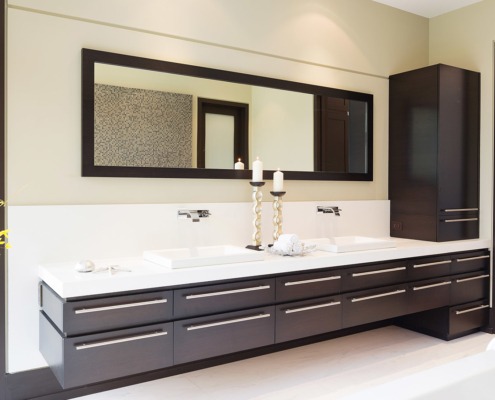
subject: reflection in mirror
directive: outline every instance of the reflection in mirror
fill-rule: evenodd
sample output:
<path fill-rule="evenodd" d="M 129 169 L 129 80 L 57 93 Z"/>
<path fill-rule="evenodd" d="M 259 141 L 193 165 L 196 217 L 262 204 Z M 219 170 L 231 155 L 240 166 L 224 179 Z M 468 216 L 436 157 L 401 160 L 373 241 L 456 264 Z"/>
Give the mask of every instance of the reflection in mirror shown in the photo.
<path fill-rule="evenodd" d="M 173 63 L 83 49 L 83 176 L 195 177 L 216 178 L 250 178 L 249 163 L 258 156 L 263 160 L 265 169 L 270 170 L 283 169 L 287 179 L 340 180 L 372 180 L 372 95 Z M 234 165 L 240 158 L 247 170 L 234 170 Z"/>

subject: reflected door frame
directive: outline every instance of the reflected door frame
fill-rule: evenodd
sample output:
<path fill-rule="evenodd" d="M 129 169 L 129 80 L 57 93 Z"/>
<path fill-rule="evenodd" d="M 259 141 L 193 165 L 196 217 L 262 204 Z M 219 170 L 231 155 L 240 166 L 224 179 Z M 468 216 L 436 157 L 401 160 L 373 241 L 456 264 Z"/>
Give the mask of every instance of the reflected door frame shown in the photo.
<path fill-rule="evenodd" d="M 234 116 L 234 144 L 232 166 L 239 157 L 245 165 L 249 166 L 249 159 L 248 155 L 249 151 L 248 126 L 249 110 L 249 105 L 244 103 L 231 102 L 219 100 L 202 98 L 198 98 L 197 139 L 197 168 L 205 168 L 206 131 L 206 114 L 216 114 Z"/>

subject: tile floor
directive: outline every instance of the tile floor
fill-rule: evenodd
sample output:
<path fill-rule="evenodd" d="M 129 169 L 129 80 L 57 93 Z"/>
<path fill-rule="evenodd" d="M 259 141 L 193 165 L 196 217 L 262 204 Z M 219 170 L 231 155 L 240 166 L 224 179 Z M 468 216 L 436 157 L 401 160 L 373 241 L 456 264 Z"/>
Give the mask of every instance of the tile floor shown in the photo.
<path fill-rule="evenodd" d="M 494 335 L 479 333 L 447 342 L 393 326 L 374 330 L 280 352 L 215 367 L 79 398 L 81 400 L 106 400 L 123 399 L 156 400 L 263 400 L 323 400 L 336 399 L 354 392 L 473 354 L 484 351 L 487 345 Z"/>

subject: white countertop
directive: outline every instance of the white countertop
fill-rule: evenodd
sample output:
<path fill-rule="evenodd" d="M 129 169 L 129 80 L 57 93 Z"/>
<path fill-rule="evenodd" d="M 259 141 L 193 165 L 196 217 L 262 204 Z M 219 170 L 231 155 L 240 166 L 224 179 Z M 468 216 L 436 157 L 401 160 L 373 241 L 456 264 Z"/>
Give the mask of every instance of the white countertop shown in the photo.
<path fill-rule="evenodd" d="M 491 248 L 491 241 L 479 239 L 438 243 L 394 238 L 398 247 L 385 249 L 339 253 L 316 251 L 303 256 L 287 257 L 264 253 L 264 261 L 217 265 L 178 269 L 173 269 L 146 261 L 141 258 L 120 258 L 95 260 L 96 271 L 89 273 L 76 272 L 74 268 L 78 260 L 61 263 L 39 265 L 39 278 L 45 282 L 62 298 L 69 298 L 119 292 L 215 281 L 300 271 L 309 271 L 316 269 L 423 256 Z M 131 272 L 118 271 L 111 273 L 101 270 L 110 265 L 117 265 L 123 269 L 127 269 Z"/>

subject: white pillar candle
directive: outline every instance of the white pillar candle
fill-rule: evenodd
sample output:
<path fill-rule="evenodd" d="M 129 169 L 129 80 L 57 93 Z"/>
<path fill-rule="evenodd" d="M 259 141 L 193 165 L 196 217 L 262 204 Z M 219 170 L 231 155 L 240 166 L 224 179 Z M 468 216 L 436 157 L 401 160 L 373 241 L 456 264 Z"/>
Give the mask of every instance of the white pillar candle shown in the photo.
<path fill-rule="evenodd" d="M 260 161 L 258 156 L 255 161 L 252 164 L 252 181 L 255 182 L 262 182 L 263 180 L 263 164 L 261 160 Z"/>
<path fill-rule="evenodd" d="M 234 168 L 237 170 L 244 170 L 244 163 L 240 161 L 242 160 L 240 158 L 237 160 L 239 161 L 234 164 Z"/>
<path fill-rule="evenodd" d="M 283 187 L 284 175 L 280 170 L 280 168 L 279 167 L 275 173 L 274 171 L 273 178 L 273 192 L 283 192 Z"/>

